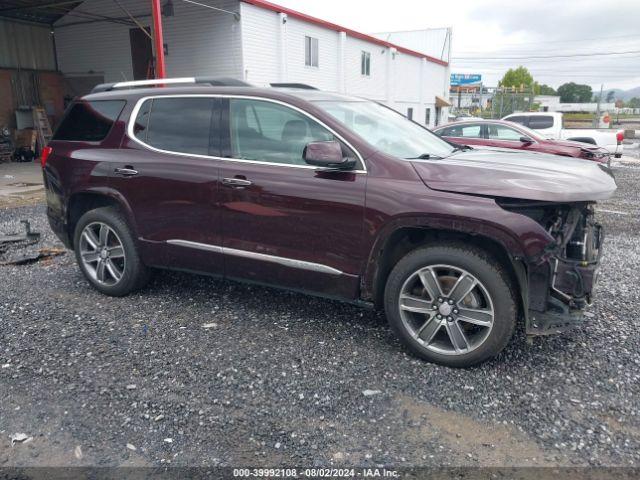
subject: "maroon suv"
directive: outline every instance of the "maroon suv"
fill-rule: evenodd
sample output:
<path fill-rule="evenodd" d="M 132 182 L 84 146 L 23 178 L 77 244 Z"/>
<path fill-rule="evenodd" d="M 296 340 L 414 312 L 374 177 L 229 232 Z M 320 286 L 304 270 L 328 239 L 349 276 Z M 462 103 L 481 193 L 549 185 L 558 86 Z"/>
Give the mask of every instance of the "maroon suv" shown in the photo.
<path fill-rule="evenodd" d="M 428 360 L 452 366 L 468 366 L 495 356 L 508 342 L 519 319 L 529 335 L 546 334 L 580 324 L 584 307 L 591 302 L 602 245 L 602 229 L 594 220 L 594 201 L 609 197 L 616 187 L 613 177 L 601 164 L 570 159 L 558 163 L 554 157 L 523 152 L 463 151 L 392 110 L 374 102 L 309 89 L 214 86 L 194 80 L 194 86 L 171 86 L 168 79 L 163 87 L 139 89 L 128 84 L 105 85 L 71 105 L 48 148 L 43 163 L 50 225 L 66 246 L 74 250 L 82 273 L 99 292 L 119 297 L 145 285 L 152 267 L 170 268 L 283 287 L 384 309 L 392 329 L 413 352 Z"/>

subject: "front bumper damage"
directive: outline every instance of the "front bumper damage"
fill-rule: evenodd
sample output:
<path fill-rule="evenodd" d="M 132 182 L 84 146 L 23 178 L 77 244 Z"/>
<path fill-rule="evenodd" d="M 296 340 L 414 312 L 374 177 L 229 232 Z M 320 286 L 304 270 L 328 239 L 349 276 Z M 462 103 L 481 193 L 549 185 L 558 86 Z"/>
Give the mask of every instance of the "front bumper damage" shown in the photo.
<path fill-rule="evenodd" d="M 592 304 L 598 277 L 604 234 L 602 226 L 595 222 L 592 206 L 579 205 L 571 208 L 558 231 L 552 232 L 557 239 L 556 243 L 550 247 L 540 263 L 530 268 L 528 273 L 529 287 L 529 310 L 526 325 L 527 335 L 546 335 L 558 333 L 585 324 L 585 309 Z"/>
<path fill-rule="evenodd" d="M 588 202 L 561 203 L 545 202 L 503 202 L 502 207 L 526 216 L 536 221 L 549 235 L 551 242 L 537 258 L 530 258 L 522 268 L 516 268 L 516 274 L 523 289 L 523 301 L 526 330 L 527 335 L 546 335 L 559 333 L 584 324 L 586 319 L 585 310 L 592 303 L 597 282 L 604 237 L 603 227 L 594 220 L 594 203 Z"/>

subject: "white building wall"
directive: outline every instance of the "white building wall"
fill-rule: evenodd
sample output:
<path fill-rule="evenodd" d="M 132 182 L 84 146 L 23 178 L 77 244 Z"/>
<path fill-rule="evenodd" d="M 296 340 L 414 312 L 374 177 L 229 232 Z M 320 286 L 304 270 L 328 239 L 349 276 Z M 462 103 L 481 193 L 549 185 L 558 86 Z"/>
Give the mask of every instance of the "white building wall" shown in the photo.
<path fill-rule="evenodd" d="M 287 65 L 289 80 L 313 85 L 319 89 L 337 92 L 339 88 L 338 73 L 338 57 L 339 33 L 335 31 L 289 17 L 286 26 L 286 37 Z M 318 39 L 318 46 L 319 52 L 318 67 L 305 66 L 305 35 Z"/>
<path fill-rule="evenodd" d="M 425 124 L 425 108 L 431 108 L 430 126 L 435 126 L 435 95 L 447 98 L 448 86 L 448 68 L 406 53 L 399 53 L 387 47 L 289 16 L 241 2 L 242 40 L 245 80 L 256 85 L 265 86 L 275 82 L 304 83 L 323 90 L 360 96 L 384 103 L 406 115 L 408 108 L 413 108 L 413 120 Z M 317 38 L 319 42 L 319 67 L 305 66 L 305 35 Z M 361 51 L 368 51 L 371 55 L 370 77 L 361 74 Z M 446 118 L 446 109 L 442 110 L 441 119 Z"/>
<path fill-rule="evenodd" d="M 277 13 L 248 4 L 240 3 L 240 10 L 242 26 L 241 30 L 242 46 L 244 62 L 244 72 L 241 78 L 253 84 L 264 86 L 280 81 L 280 63 L 279 54 L 283 47 L 279 42 L 279 31 L 282 23 Z"/>
<path fill-rule="evenodd" d="M 381 102 L 386 100 L 387 79 L 386 68 L 386 58 L 389 54 L 388 49 L 380 45 L 373 44 L 357 38 L 346 36 L 345 61 L 345 90 L 347 93 L 364 97 Z M 365 76 L 361 74 L 361 55 L 363 51 L 369 52 L 371 56 L 370 72 L 370 76 Z"/>
<path fill-rule="evenodd" d="M 180 1 L 174 3 L 174 17 L 163 17 L 164 36 L 169 51 L 166 57 L 168 76 L 227 76 L 245 80 L 261 87 L 277 82 L 304 83 L 323 90 L 355 95 L 382 102 L 406 115 L 408 108 L 413 108 L 413 120 L 425 124 L 425 108 L 431 108 L 431 127 L 435 122 L 435 95 L 445 98 L 448 91 L 448 68 L 407 53 L 290 16 L 235 0 L 209 0 L 209 5 L 240 13 L 239 21 L 232 15 Z M 60 69 L 67 74 L 103 73 L 105 82 L 129 80 L 133 77 L 129 34 L 130 26 L 105 22 L 67 26 L 63 25 L 77 22 L 79 18 L 66 16 L 55 25 L 55 33 Z M 81 7 L 91 13 L 119 18 L 124 15 L 115 2 L 99 0 L 86 0 Z M 145 26 L 152 24 L 149 0 L 119 0 Z M 305 66 L 305 35 L 319 39 L 319 67 Z M 361 51 L 371 53 L 370 77 L 361 74 Z M 447 118 L 444 110 L 440 118 Z"/>
<path fill-rule="evenodd" d="M 231 15 L 184 2 L 174 2 L 174 17 L 163 17 L 163 31 L 169 54 L 165 57 L 168 76 L 228 76 L 241 78 L 243 70 L 240 36 L 240 22 Z M 70 75 L 90 72 L 103 73 L 105 82 L 128 80 L 133 78 L 129 32 L 131 27 L 110 22 L 97 22 L 67 26 L 63 26 L 80 21 L 77 17 L 66 16 L 55 24 L 56 45 L 60 70 Z M 120 0 L 121 4 L 145 26 L 152 25 L 150 1 L 146 0 Z M 122 18 L 123 13 L 114 2 L 101 0 L 85 0 L 80 7 L 95 14 Z M 238 0 L 218 0 L 214 6 L 232 11 L 239 11 Z"/>

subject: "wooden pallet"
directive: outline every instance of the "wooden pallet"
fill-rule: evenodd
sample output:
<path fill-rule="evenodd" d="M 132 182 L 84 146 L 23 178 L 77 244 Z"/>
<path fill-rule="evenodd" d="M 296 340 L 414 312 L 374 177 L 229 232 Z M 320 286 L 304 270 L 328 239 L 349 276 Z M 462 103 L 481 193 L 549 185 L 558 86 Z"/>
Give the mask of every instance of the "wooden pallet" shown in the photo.
<path fill-rule="evenodd" d="M 52 131 L 45 109 L 41 107 L 33 107 L 34 125 L 37 132 L 37 138 L 40 151 L 51 140 L 52 136 Z"/>

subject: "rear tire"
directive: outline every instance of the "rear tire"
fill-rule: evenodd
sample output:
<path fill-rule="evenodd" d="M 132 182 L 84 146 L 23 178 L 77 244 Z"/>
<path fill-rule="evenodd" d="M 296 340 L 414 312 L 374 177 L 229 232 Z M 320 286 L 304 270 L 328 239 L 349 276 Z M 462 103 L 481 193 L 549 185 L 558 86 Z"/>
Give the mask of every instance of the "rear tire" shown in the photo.
<path fill-rule="evenodd" d="M 515 328 L 517 316 L 516 296 L 508 274 L 499 262 L 480 249 L 463 245 L 421 247 L 409 253 L 398 262 L 387 279 L 384 298 L 386 315 L 392 329 L 403 343 L 416 355 L 431 362 L 452 367 L 468 367 L 485 361 L 501 352 L 510 340 Z"/>
<path fill-rule="evenodd" d="M 86 212 L 77 222 L 74 233 L 74 246 L 76 258 L 81 271 L 94 288 L 104 294 L 112 296 L 124 296 L 145 286 L 150 278 L 150 270 L 141 262 L 136 243 L 125 218 L 117 208 L 111 207 L 103 207 Z"/>

